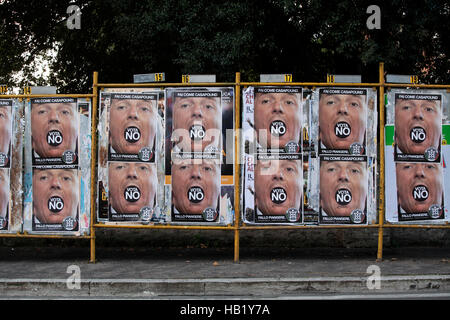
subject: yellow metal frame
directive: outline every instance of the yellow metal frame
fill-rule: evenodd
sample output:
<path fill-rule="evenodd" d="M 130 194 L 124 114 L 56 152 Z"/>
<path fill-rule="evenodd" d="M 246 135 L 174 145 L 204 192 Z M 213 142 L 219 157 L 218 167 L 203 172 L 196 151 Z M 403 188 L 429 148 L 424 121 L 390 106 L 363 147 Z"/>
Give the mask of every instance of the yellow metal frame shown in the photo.
<path fill-rule="evenodd" d="M 450 85 L 404 84 L 386 84 L 384 78 L 384 63 L 379 63 L 379 83 L 373 83 L 288 82 L 267 83 L 253 82 L 241 82 L 240 73 L 236 73 L 236 77 L 234 83 L 144 83 L 98 83 L 98 72 L 93 72 L 93 94 L 47 94 L 35 95 L 31 94 L 11 95 L 0 95 L 0 98 L 14 98 L 55 97 L 92 98 L 92 122 L 91 133 L 92 137 L 91 158 L 91 213 L 90 236 L 45 235 L 22 233 L 1 233 L 0 238 L 32 238 L 67 239 L 90 239 L 90 262 L 96 263 L 95 228 L 126 229 L 166 229 L 189 230 L 228 230 L 234 232 L 234 261 L 239 262 L 240 230 L 272 230 L 295 229 L 357 229 L 378 228 L 378 237 L 377 260 L 381 260 L 383 252 L 383 232 L 385 228 L 439 229 L 450 229 L 449 223 L 439 225 L 401 224 L 385 223 L 385 161 L 384 157 L 385 129 L 385 102 L 384 97 L 386 89 L 393 87 L 414 88 L 445 89 L 450 92 Z M 99 90 L 110 88 L 188 87 L 203 86 L 211 87 L 226 86 L 235 86 L 235 128 L 240 128 L 241 93 L 241 89 L 250 86 L 287 86 L 285 85 L 308 87 L 372 87 L 379 90 L 379 163 L 380 167 L 379 188 L 378 223 L 369 225 L 301 225 L 297 226 L 287 225 L 271 225 L 263 226 L 247 225 L 241 221 L 240 202 L 240 189 L 241 185 L 240 176 L 240 130 L 235 130 L 235 164 L 234 168 L 235 194 L 235 216 L 233 225 L 218 226 L 167 224 L 163 225 L 153 224 L 144 225 L 136 224 L 105 224 L 96 222 L 96 211 L 97 169 L 96 165 L 97 153 L 97 133 Z"/>

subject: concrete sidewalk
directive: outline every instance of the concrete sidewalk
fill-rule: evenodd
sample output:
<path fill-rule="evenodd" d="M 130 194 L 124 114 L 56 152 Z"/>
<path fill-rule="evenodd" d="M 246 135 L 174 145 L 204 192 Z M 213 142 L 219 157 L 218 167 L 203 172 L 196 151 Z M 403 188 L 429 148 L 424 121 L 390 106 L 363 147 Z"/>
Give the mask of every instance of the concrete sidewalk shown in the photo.
<path fill-rule="evenodd" d="M 97 247 L 97 263 L 89 263 L 89 247 L 59 248 L 1 247 L 0 252 L 1 260 L 0 297 L 7 298 L 17 296 L 33 298 L 60 297 L 118 297 L 158 299 L 168 297 L 240 297 L 267 298 L 322 294 L 363 294 L 396 292 L 409 293 L 431 292 L 436 293 L 450 293 L 450 249 L 437 247 L 384 249 L 383 261 L 376 262 L 376 249 L 358 249 L 322 248 L 300 249 L 266 248 L 240 248 L 240 263 L 233 263 L 233 248 L 101 248 Z M 375 277 L 378 271 L 381 277 L 380 289 L 369 290 L 368 286 L 376 286 Z M 80 289 L 74 288 L 79 273 Z"/>

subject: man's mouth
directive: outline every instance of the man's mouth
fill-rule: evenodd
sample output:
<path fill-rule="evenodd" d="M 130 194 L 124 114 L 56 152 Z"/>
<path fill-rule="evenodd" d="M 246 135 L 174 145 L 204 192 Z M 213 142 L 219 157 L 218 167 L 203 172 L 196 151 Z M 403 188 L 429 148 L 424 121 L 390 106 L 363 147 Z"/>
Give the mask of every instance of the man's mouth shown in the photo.
<path fill-rule="evenodd" d="M 415 143 L 419 143 L 417 144 L 423 143 L 426 139 L 426 132 L 424 128 L 417 126 L 415 127 L 413 127 L 410 132 L 410 139 Z"/>
<path fill-rule="evenodd" d="M 339 138 L 344 139 L 350 136 L 351 132 L 351 127 L 349 123 L 342 121 L 335 123 L 335 127 L 334 129 L 335 135 Z"/>
<path fill-rule="evenodd" d="M 49 130 L 47 134 L 47 142 L 49 146 L 55 147 L 59 146 L 63 141 L 63 136 L 61 131 L 57 130 Z"/>
<path fill-rule="evenodd" d="M 270 194 L 270 200 L 274 203 L 278 205 L 279 204 L 281 204 L 285 202 L 287 198 L 287 193 L 285 189 L 281 187 L 275 187 L 271 189 Z"/>
<path fill-rule="evenodd" d="M 428 188 L 424 185 L 417 185 L 413 187 L 412 194 L 414 200 L 417 201 L 421 202 L 427 200 L 429 196 L 429 192 Z"/>
<path fill-rule="evenodd" d="M 352 194 L 350 190 L 346 188 L 341 188 L 337 190 L 335 194 L 335 199 L 338 204 L 342 206 L 345 206 L 351 203 L 352 199 Z"/>
<path fill-rule="evenodd" d="M 128 126 L 124 131 L 124 138 L 127 142 L 131 143 L 135 143 L 139 141 L 141 137 L 141 132 L 139 128 L 135 126 Z"/>
<path fill-rule="evenodd" d="M 47 203 L 48 207 L 48 209 L 51 213 L 56 215 L 60 213 L 64 208 L 64 202 L 63 198 L 57 195 L 54 195 L 49 198 Z"/>
<path fill-rule="evenodd" d="M 206 134 L 206 130 L 204 126 L 200 124 L 193 124 L 189 129 L 189 135 L 190 139 L 195 141 L 202 140 L 205 138 Z"/>
<path fill-rule="evenodd" d="M 129 202 L 137 202 L 141 197 L 141 192 L 139 188 L 137 186 L 133 185 L 128 185 L 124 190 L 124 199 Z"/>
<path fill-rule="evenodd" d="M 287 128 L 286 123 L 280 120 L 275 120 L 270 123 L 269 128 L 271 135 L 276 137 L 280 137 L 284 135 L 287 131 Z"/>
<path fill-rule="evenodd" d="M 193 186 L 188 189 L 187 197 L 190 202 L 195 203 L 193 204 L 200 203 L 205 197 L 205 193 L 203 189 L 199 186 Z"/>

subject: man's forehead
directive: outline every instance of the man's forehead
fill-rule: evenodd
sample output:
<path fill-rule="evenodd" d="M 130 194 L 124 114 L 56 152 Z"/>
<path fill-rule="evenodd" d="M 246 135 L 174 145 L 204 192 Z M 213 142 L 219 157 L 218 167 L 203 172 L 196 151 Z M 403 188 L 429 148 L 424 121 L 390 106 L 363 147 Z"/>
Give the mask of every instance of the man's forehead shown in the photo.
<path fill-rule="evenodd" d="M 399 105 L 409 104 L 420 105 L 435 105 L 436 107 L 440 107 L 441 105 L 440 101 L 438 100 L 425 100 L 407 99 L 397 99 L 396 102 L 396 106 Z"/>
<path fill-rule="evenodd" d="M 70 174 L 68 175 L 76 176 L 77 175 L 75 171 L 70 169 L 58 169 L 46 170 L 42 170 L 36 169 L 38 170 L 34 170 L 34 175 L 41 175 L 45 174 L 52 175 L 65 175 Z"/>
<path fill-rule="evenodd" d="M 33 108 L 46 107 L 68 107 L 73 108 L 77 105 L 74 103 L 46 103 L 42 104 L 32 104 Z"/>
<path fill-rule="evenodd" d="M 344 167 L 359 166 L 357 167 L 365 168 L 365 164 L 364 162 L 354 161 L 321 161 L 321 166 L 329 166 Z"/>
<path fill-rule="evenodd" d="M 9 112 L 10 110 L 10 106 L 0 105 L 0 110 L 5 110 Z"/>
<path fill-rule="evenodd" d="M 154 105 L 155 101 L 155 100 L 134 99 L 133 99 L 112 99 L 111 102 L 111 104 L 130 104 L 128 105 L 135 104 L 143 104 Z"/>

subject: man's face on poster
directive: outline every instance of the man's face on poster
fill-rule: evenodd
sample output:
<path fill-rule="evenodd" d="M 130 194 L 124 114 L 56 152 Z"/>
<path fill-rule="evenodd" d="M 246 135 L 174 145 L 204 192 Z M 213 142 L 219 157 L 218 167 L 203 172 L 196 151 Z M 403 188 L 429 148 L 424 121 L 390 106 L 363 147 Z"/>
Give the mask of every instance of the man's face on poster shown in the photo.
<path fill-rule="evenodd" d="M 185 151 L 192 151 L 197 152 L 204 151 L 207 146 L 213 146 L 219 150 L 221 143 L 221 127 L 222 111 L 220 98 L 212 97 L 176 97 L 173 106 L 173 129 L 172 140 L 177 146 Z"/>
<path fill-rule="evenodd" d="M 292 141 L 299 143 L 301 135 L 301 99 L 300 94 L 282 93 L 255 93 L 254 114 L 255 128 L 259 144 L 264 147 L 271 148 L 283 148 L 288 142 Z"/>
<path fill-rule="evenodd" d="M 45 104 L 33 104 L 31 111 L 32 147 L 39 156 L 44 158 L 55 157 L 61 157 L 65 151 L 69 151 L 76 152 L 78 136 L 78 113 L 76 109 L 76 103 L 47 103 Z"/>
<path fill-rule="evenodd" d="M 155 199 L 157 191 L 157 174 L 155 164 L 145 163 L 121 162 L 110 162 L 109 167 L 109 200 L 112 208 L 119 213 L 139 213 L 141 209 L 146 206 L 153 208 L 155 207 Z"/>
<path fill-rule="evenodd" d="M 10 106 L 0 106 L 0 152 L 6 154 L 8 154 L 9 149 L 11 141 L 12 133 L 11 111 Z"/>
<path fill-rule="evenodd" d="M 0 169 L 0 217 L 1 217 L 5 218 L 6 216 L 9 200 L 9 192 L 10 188 L 9 181 L 9 170 L 5 169 Z"/>
<path fill-rule="evenodd" d="M 257 208 L 265 215 L 285 215 L 288 209 L 293 208 L 301 210 L 302 196 L 302 173 L 300 160 L 258 160 L 255 167 L 255 178 L 254 182 L 255 190 L 255 200 Z"/>
<path fill-rule="evenodd" d="M 439 148 L 441 136 L 441 110 L 440 101 L 418 100 L 404 100 L 396 100 L 395 111 L 395 143 L 403 154 L 419 154 L 423 155 L 429 147 Z"/>
<path fill-rule="evenodd" d="M 367 105 L 365 95 L 321 94 L 319 102 L 319 132 L 321 143 L 328 149 L 333 149 L 337 150 L 344 149 L 348 150 L 353 143 L 358 143 L 364 146 L 364 140 L 366 132 Z"/>
<path fill-rule="evenodd" d="M 79 206 L 79 181 L 77 171 L 69 169 L 60 169 L 38 170 L 33 170 L 33 212 L 40 223 L 53 223 L 58 224 L 63 222 L 64 218 L 69 217 L 76 218 Z"/>
<path fill-rule="evenodd" d="M 428 212 L 430 206 L 435 204 L 441 206 L 442 206 L 443 194 L 443 180 L 442 165 L 435 163 L 396 163 L 396 172 L 397 188 L 398 204 L 405 212 L 410 213 Z"/>
<path fill-rule="evenodd" d="M 198 214 L 202 214 L 205 209 L 210 208 L 216 210 L 220 193 L 220 181 L 221 177 L 220 166 L 215 161 L 209 160 L 183 160 L 174 162 L 172 166 L 172 199 L 174 207 L 181 213 Z"/>
<path fill-rule="evenodd" d="M 367 186 L 368 182 L 367 171 L 365 163 L 361 162 L 343 161 L 321 161 L 320 170 L 320 203 L 322 208 L 328 216 L 350 216 L 351 212 L 356 209 L 364 211 L 367 197 Z"/>
<path fill-rule="evenodd" d="M 152 150 L 154 146 L 154 142 L 156 134 L 157 122 L 157 109 L 155 100 L 111 99 L 110 118 L 110 143 L 115 152 L 126 154 L 138 154 L 143 147 L 148 147 Z"/>

